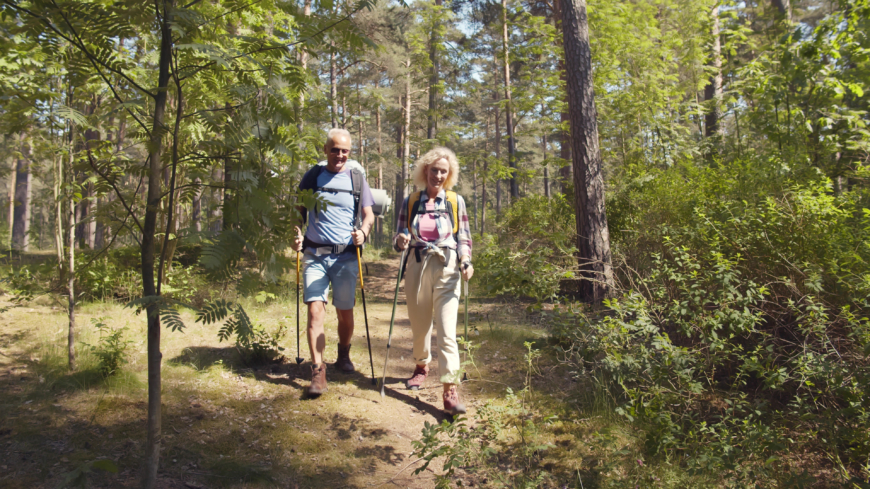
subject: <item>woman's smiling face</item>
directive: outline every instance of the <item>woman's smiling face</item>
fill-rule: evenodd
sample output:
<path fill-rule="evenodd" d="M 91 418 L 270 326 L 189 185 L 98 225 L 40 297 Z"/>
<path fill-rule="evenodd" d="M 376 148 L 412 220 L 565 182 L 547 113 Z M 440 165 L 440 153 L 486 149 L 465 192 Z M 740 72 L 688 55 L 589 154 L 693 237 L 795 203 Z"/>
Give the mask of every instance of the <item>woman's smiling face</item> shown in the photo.
<path fill-rule="evenodd" d="M 444 158 L 440 158 L 426 168 L 426 173 L 428 189 L 440 191 L 449 176 L 450 168 L 449 162 Z"/>

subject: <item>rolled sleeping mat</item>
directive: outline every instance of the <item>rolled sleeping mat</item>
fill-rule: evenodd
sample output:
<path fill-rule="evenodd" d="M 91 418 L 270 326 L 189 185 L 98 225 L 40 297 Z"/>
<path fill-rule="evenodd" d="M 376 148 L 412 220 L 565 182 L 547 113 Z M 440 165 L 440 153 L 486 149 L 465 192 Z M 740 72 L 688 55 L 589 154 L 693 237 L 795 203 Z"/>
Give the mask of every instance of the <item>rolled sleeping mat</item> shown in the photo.
<path fill-rule="evenodd" d="M 392 201 L 392 200 L 389 196 L 387 191 L 383 189 L 371 189 L 371 192 L 374 199 L 374 205 L 371 207 L 375 216 L 384 216 L 389 211 Z"/>

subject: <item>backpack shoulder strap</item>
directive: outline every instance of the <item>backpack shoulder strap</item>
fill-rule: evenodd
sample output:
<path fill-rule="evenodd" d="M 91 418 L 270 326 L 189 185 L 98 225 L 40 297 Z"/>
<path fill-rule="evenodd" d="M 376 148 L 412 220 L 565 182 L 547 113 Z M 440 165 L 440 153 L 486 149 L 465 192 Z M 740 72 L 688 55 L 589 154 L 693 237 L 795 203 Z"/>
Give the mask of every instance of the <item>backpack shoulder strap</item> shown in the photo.
<path fill-rule="evenodd" d="M 350 174 L 351 172 L 352 193 L 354 201 L 354 213 L 356 225 L 361 226 L 360 205 L 360 200 L 364 177 L 361 171 L 356 168 L 352 168 Z"/>
<path fill-rule="evenodd" d="M 299 186 L 301 190 L 317 190 L 317 179 L 325 168 L 325 166 L 318 165 L 314 165 L 304 174 L 300 182 L 300 186 Z"/>
<path fill-rule="evenodd" d="M 448 210 L 452 223 L 454 236 L 456 236 L 458 232 L 458 227 L 459 222 L 458 215 L 458 200 L 457 193 L 453 191 L 446 191 L 446 195 L 447 205 L 451 208 Z"/>
<path fill-rule="evenodd" d="M 409 230 L 417 213 L 419 208 L 418 204 L 421 198 L 422 191 L 418 190 L 410 195 L 408 199 L 408 205 L 407 214 L 408 218 L 407 223 Z"/>

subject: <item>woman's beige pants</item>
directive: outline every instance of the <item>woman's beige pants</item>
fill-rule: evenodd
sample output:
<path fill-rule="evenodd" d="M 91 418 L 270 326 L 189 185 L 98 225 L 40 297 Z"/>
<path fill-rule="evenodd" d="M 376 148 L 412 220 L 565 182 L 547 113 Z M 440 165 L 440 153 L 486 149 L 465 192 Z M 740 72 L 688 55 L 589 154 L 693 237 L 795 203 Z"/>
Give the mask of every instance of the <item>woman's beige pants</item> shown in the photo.
<path fill-rule="evenodd" d="M 438 350 L 439 376 L 442 383 L 460 384 L 460 363 L 458 345 L 456 339 L 456 327 L 461 287 L 461 278 L 456 250 L 444 249 L 444 254 L 447 258 L 444 264 L 436 254 L 421 254 L 421 262 L 417 262 L 414 252 L 410 251 L 405 279 L 405 290 L 409 315 L 413 336 L 413 354 L 417 365 L 426 365 L 432 360 L 431 349 L 431 335 L 434 324 L 436 329 Z"/>

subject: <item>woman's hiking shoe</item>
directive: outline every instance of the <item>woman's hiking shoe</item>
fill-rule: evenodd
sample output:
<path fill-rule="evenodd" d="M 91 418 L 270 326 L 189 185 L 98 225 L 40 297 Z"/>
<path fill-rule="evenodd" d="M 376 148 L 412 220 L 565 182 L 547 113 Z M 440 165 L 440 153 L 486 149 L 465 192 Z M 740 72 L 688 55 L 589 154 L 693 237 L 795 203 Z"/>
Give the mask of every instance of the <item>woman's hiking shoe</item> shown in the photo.
<path fill-rule="evenodd" d="M 423 384 L 429 372 L 429 367 L 417 365 L 411 378 L 406 381 L 406 387 L 410 390 L 418 390 Z"/>
<path fill-rule="evenodd" d="M 443 393 L 444 411 L 453 416 L 466 413 L 466 408 L 463 403 L 461 403 L 456 386 L 452 386 L 449 390 Z"/>
<path fill-rule="evenodd" d="M 317 397 L 327 390 L 326 369 L 326 363 L 321 363 L 318 367 L 312 366 L 311 383 L 307 390 L 308 397 Z"/>
<path fill-rule="evenodd" d="M 352 345 L 342 346 L 339 343 L 338 348 L 338 358 L 335 364 L 338 369 L 339 370 L 346 373 L 351 373 L 355 371 L 355 368 L 353 364 L 350 359 L 349 352 Z"/>

